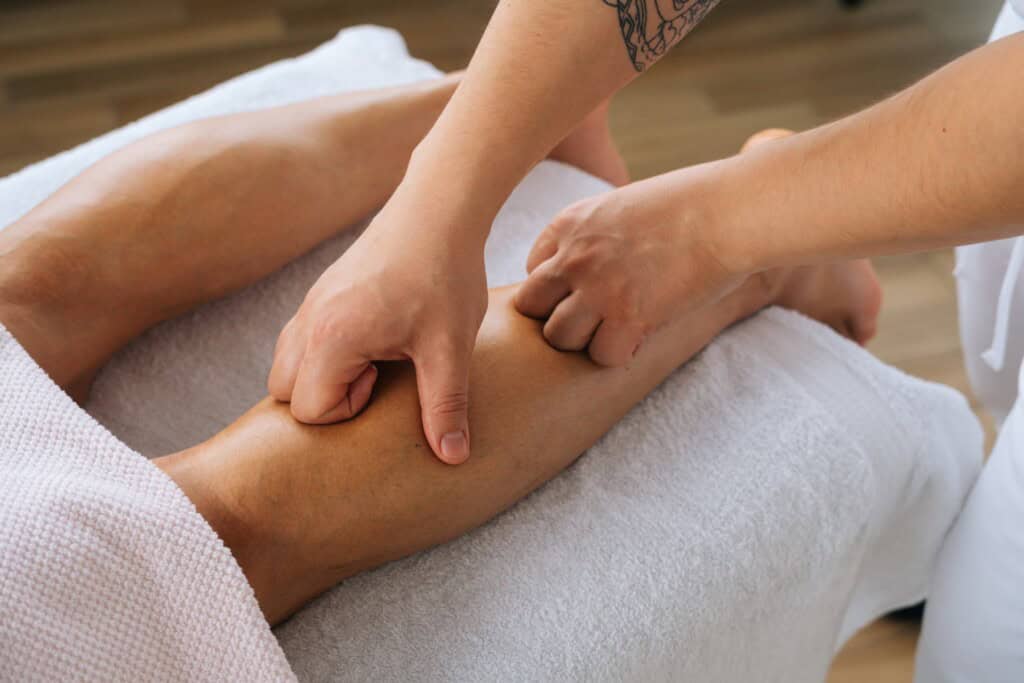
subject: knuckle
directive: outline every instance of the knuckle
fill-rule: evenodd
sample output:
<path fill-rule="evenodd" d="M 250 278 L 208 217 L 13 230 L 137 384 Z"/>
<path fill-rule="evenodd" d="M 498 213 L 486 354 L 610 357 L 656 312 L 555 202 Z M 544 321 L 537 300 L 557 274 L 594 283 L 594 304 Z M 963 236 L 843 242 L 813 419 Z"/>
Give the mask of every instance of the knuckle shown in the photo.
<path fill-rule="evenodd" d="M 545 332 L 545 337 L 551 346 L 562 351 L 581 351 L 586 345 L 586 340 L 582 341 L 573 338 L 569 335 L 564 333 L 549 334 Z"/>
<path fill-rule="evenodd" d="M 293 402 L 290 405 L 290 412 L 295 419 L 305 424 L 310 424 L 320 416 L 307 406 L 301 403 Z"/>
<path fill-rule="evenodd" d="M 417 338 L 417 343 L 413 343 L 413 353 L 415 357 L 427 362 L 439 370 L 446 360 L 457 362 L 468 362 L 473 350 L 479 325 L 475 325 L 470 321 L 459 321 L 437 326 L 433 326 L 425 330 Z"/>
<path fill-rule="evenodd" d="M 309 345 L 316 348 L 327 344 L 342 334 L 343 326 L 338 315 L 332 312 L 322 311 L 320 314 L 315 316 L 315 320 L 312 324 L 308 339 Z"/>
<path fill-rule="evenodd" d="M 577 277 L 587 274 L 592 267 L 593 263 L 592 255 L 584 248 L 577 247 L 561 259 L 560 266 L 561 271 L 567 276 L 572 277 Z"/>
<path fill-rule="evenodd" d="M 553 239 L 556 239 L 565 231 L 578 223 L 581 217 L 580 203 L 578 202 L 567 207 L 558 213 L 552 220 L 548 227 L 547 231 Z"/>
<path fill-rule="evenodd" d="M 563 228 L 570 227 L 584 223 L 590 218 L 594 210 L 594 202 L 592 198 L 587 198 L 572 203 L 561 211 L 559 213 L 552 222 L 552 225 L 557 225 Z"/>
<path fill-rule="evenodd" d="M 350 396 L 346 396 L 336 408 L 332 412 L 331 417 L 332 421 L 342 421 L 350 419 L 357 415 L 363 406 L 354 404 Z"/>
<path fill-rule="evenodd" d="M 609 312 L 611 317 L 621 324 L 634 325 L 639 324 L 641 317 L 641 297 L 637 287 L 630 279 L 620 277 L 609 283 Z"/>
<path fill-rule="evenodd" d="M 280 402 L 290 402 L 292 393 L 291 382 L 282 376 L 272 371 L 267 383 L 267 390 L 271 397 Z"/>
<path fill-rule="evenodd" d="M 553 324 L 549 321 L 542 329 L 542 333 L 544 337 L 550 344 L 556 348 L 561 348 L 562 337 L 562 333 L 558 326 Z"/>
<path fill-rule="evenodd" d="M 542 267 L 537 269 L 533 275 L 536 279 L 543 281 L 557 281 L 563 278 L 565 274 L 565 264 L 567 259 L 567 255 L 565 251 L 559 251 L 547 261 Z"/>
<path fill-rule="evenodd" d="M 559 236 L 550 224 L 537 238 L 531 248 L 530 257 L 535 259 L 539 259 L 541 254 L 549 251 L 553 252 L 557 249 L 559 241 Z"/>
<path fill-rule="evenodd" d="M 646 335 L 644 325 L 633 325 L 617 320 L 609 323 L 607 327 L 602 328 L 602 332 L 589 347 L 588 351 L 593 361 L 599 365 L 607 367 L 620 367 L 628 365 L 643 342 Z"/>
<path fill-rule="evenodd" d="M 312 324 L 308 340 L 311 345 L 318 345 L 333 335 L 334 329 L 333 323 L 328 316 L 317 316 L 316 320 Z"/>
<path fill-rule="evenodd" d="M 430 409 L 431 413 L 436 416 L 456 416 L 464 414 L 468 408 L 468 394 L 465 392 L 452 392 L 435 398 L 431 400 Z"/>
<path fill-rule="evenodd" d="M 594 345 L 590 348 L 590 354 L 593 361 L 599 365 L 606 367 L 621 367 L 627 365 L 632 358 L 634 345 L 622 339 L 617 339 L 609 343 Z"/>
<path fill-rule="evenodd" d="M 616 255 L 614 247 L 607 239 L 599 235 L 588 234 L 576 236 L 573 240 L 571 246 L 566 249 L 562 261 L 562 266 L 565 271 L 577 277 L 586 277 L 591 280 L 600 281 L 618 272 Z"/>
<path fill-rule="evenodd" d="M 604 349 L 591 349 L 590 354 L 593 361 L 600 366 L 612 368 L 617 367 L 621 367 L 627 364 L 631 356 L 621 352 L 611 351 Z"/>

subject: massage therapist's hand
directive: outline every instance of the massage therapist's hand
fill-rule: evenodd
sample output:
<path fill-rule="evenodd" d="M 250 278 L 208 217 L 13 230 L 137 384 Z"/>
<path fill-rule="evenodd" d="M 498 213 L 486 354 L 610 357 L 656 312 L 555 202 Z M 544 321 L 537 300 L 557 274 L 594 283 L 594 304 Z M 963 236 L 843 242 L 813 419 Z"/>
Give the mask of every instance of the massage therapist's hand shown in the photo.
<path fill-rule="evenodd" d="M 472 351 L 487 305 L 482 241 L 459 240 L 428 223 L 424 217 L 441 215 L 435 208 L 418 205 L 419 199 L 408 200 L 396 194 L 357 240 L 315 283 L 297 312 L 280 334 L 268 383 L 270 394 L 279 401 L 291 402 L 291 412 L 301 423 L 324 424 L 352 418 L 367 404 L 378 373 L 372 361 L 411 359 L 415 366 L 425 434 L 435 453 L 446 463 L 459 464 L 469 457 L 468 402 L 468 376 Z"/>
<path fill-rule="evenodd" d="M 551 345 L 562 350 L 588 350 L 593 361 L 604 366 L 622 366 L 629 362 L 647 334 L 680 315 L 719 298 L 743 281 L 746 274 L 725 265 L 714 242 L 713 212 L 706 210 L 708 189 L 714 184 L 709 165 L 675 172 L 635 183 L 596 197 L 585 199 L 563 210 L 539 236 L 529 256 L 527 266 L 529 276 L 516 295 L 516 306 L 524 315 L 547 320 L 542 332 Z"/>

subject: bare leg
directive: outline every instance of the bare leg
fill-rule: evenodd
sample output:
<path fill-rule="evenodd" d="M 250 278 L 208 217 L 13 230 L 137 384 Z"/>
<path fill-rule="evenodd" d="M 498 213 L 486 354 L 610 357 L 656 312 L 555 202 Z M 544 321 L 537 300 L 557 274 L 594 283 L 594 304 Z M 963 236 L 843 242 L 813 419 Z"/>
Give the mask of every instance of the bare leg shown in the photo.
<path fill-rule="evenodd" d="M 151 325 L 253 282 L 361 219 L 384 203 L 403 175 L 412 150 L 431 127 L 461 79 L 460 73 L 441 79 L 407 86 L 326 97 L 278 108 L 199 121 L 146 138 L 106 158 L 81 174 L 19 221 L 0 232 L 0 319 L 58 384 L 83 401 L 95 373 L 115 351 Z M 557 150 L 558 159 L 597 173 L 611 166 L 607 156 L 618 153 L 609 142 L 594 146 L 609 135 L 604 108 L 581 125 Z"/>
<path fill-rule="evenodd" d="M 384 365 L 371 404 L 358 419 L 326 427 L 297 424 L 284 405 L 266 399 L 215 438 L 194 448 L 154 461 L 178 483 L 234 553 L 247 576 L 270 623 L 277 623 L 316 595 L 348 576 L 456 537 L 500 512 L 566 467 L 682 362 L 693 356 L 723 328 L 768 304 L 778 287 L 758 278 L 725 300 L 652 337 L 627 369 L 599 368 L 581 354 L 555 351 L 543 340 L 539 322 L 518 315 L 511 303 L 512 289 L 492 291 L 489 309 L 477 341 L 471 374 L 472 408 L 476 457 L 454 469 L 434 459 L 420 427 L 414 374 L 407 364 Z"/>
<path fill-rule="evenodd" d="M 518 315 L 511 303 L 514 288 L 491 291 L 490 305 L 475 348 L 471 376 L 471 418 L 476 436 L 476 457 L 454 469 L 435 460 L 421 431 L 414 374 L 407 364 L 383 365 L 373 401 L 358 420 L 327 426 L 297 424 L 284 405 L 266 399 L 216 437 L 193 448 L 154 461 L 178 483 L 234 553 L 247 576 L 270 623 L 278 623 L 311 598 L 349 576 L 453 538 L 481 524 L 561 471 L 617 422 L 636 403 L 726 327 L 771 303 L 802 304 L 803 281 L 822 272 L 846 270 L 842 266 L 769 273 L 752 279 L 725 300 L 697 312 L 652 336 L 628 368 L 600 368 L 583 354 L 554 351 L 542 338 L 541 323 Z M 856 294 L 834 290 L 832 305 L 854 310 L 859 304 Z"/>
<path fill-rule="evenodd" d="M 360 420 L 328 427 L 299 426 L 282 407 L 266 400 L 210 442 L 157 461 L 191 498 L 239 558 L 270 620 L 277 622 L 314 595 L 349 575 L 452 537 L 486 520 L 562 469 L 680 363 L 690 357 L 724 327 L 786 294 L 807 272 L 755 278 L 729 298 L 658 334 L 628 369 L 600 369 L 578 354 L 563 354 L 546 346 L 537 323 L 514 314 L 508 290 L 492 294 L 492 309 L 480 334 L 473 370 L 474 413 L 481 457 L 454 471 L 431 458 L 420 430 L 413 375 L 405 365 L 394 365 L 383 370 L 377 397 Z M 0 316 L 41 364 L 65 385 L 84 380 L 120 344 L 151 323 L 247 283 L 304 250 L 361 212 L 329 203 L 308 207 L 336 186 L 328 182 L 311 190 L 295 177 L 315 183 L 333 157 L 316 153 L 342 140 L 358 146 L 367 129 L 338 135 L 335 118 L 321 119 L 314 110 L 309 128 L 287 133 L 254 115 L 246 137 L 234 138 L 236 127 L 218 132 L 230 141 L 224 154 L 196 152 L 193 134 L 175 143 L 176 130 L 160 145 L 141 145 L 106 168 L 96 167 L 3 235 L 0 252 Z M 407 155 L 392 154 L 384 170 L 361 179 L 365 193 L 386 192 L 388 173 L 400 174 Z M 207 192 L 208 185 L 269 177 L 277 182 L 242 184 L 244 194 L 222 202 L 223 187 Z M 90 314 L 112 310 L 112 324 L 89 330 Z M 288 188 L 302 194 L 304 202 L 286 198 Z M 74 354 L 77 334 L 87 352 Z M 410 125 L 403 115 L 392 113 L 403 128 Z M 263 134 L 281 146 L 261 144 Z M 347 147 L 342 159 L 357 159 Z"/>
<path fill-rule="evenodd" d="M 540 323 L 518 315 L 511 304 L 512 288 L 492 291 L 489 309 L 477 341 L 471 375 L 472 409 L 478 456 L 455 469 L 435 460 L 421 432 L 413 371 L 405 364 L 384 365 L 372 404 L 358 420 L 329 426 L 307 426 L 293 421 L 286 407 L 266 399 L 216 437 L 191 449 L 156 461 L 189 495 L 232 550 L 249 578 L 268 620 L 276 624 L 314 596 L 346 577 L 458 536 L 489 519 L 562 470 L 680 364 L 692 357 L 720 331 L 772 302 L 821 315 L 819 319 L 847 332 L 847 321 L 877 317 L 878 285 L 867 261 L 800 269 L 756 276 L 723 301 L 695 313 L 653 336 L 627 369 L 599 368 L 581 354 L 557 352 L 542 339 Z"/>
<path fill-rule="evenodd" d="M 16 223 L 0 232 L 0 319 L 60 385 L 83 397 L 94 373 L 113 352 L 153 324 L 255 281 L 381 206 L 401 178 L 412 149 L 431 126 L 457 84 L 457 76 L 404 88 L 342 95 L 264 111 L 203 120 L 154 135 L 109 156 L 80 175 Z"/>

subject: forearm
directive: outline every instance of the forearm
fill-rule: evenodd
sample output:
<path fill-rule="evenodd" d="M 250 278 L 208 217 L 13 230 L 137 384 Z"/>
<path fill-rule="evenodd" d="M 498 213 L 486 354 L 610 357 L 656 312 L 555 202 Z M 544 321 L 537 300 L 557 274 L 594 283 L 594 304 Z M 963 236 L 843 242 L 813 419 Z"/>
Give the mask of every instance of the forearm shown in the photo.
<path fill-rule="evenodd" d="M 432 194 L 442 194 L 458 214 L 481 218 L 459 223 L 477 229 L 479 224 L 488 223 L 518 181 L 594 108 L 638 75 L 639 71 L 657 59 L 691 30 L 718 1 L 691 0 L 662 19 L 656 0 L 643 0 L 617 3 L 598 0 L 559 0 L 500 2 L 472 60 L 463 84 L 413 158 L 408 185 L 419 186 L 443 174 L 445 186 L 429 185 Z"/>
<path fill-rule="evenodd" d="M 761 282 L 754 281 L 721 303 L 656 334 L 628 368 L 610 369 L 595 366 L 581 353 L 560 353 L 544 343 L 538 322 L 519 316 L 511 307 L 511 289 L 495 291 L 474 353 L 471 377 L 475 457 L 455 469 L 440 463 L 432 456 L 421 430 L 414 375 L 407 364 L 383 368 L 374 400 L 357 420 L 316 428 L 295 422 L 284 406 L 265 400 L 211 441 L 156 462 L 182 486 L 232 550 L 254 588 L 267 617 L 273 624 L 343 578 L 456 537 L 491 518 L 566 467 L 681 363 L 691 357 L 725 327 L 767 303 L 768 292 Z"/>
<path fill-rule="evenodd" d="M 931 249 L 1010 236 L 1024 231 L 1024 142 L 1020 123 L 1024 115 L 1024 91 L 1019 84 L 1024 68 L 1024 35 L 997 42 L 963 57 L 909 89 L 865 111 L 832 124 L 769 144 L 746 154 L 716 164 L 711 204 L 720 252 L 737 269 L 749 271 L 773 266 Z"/>

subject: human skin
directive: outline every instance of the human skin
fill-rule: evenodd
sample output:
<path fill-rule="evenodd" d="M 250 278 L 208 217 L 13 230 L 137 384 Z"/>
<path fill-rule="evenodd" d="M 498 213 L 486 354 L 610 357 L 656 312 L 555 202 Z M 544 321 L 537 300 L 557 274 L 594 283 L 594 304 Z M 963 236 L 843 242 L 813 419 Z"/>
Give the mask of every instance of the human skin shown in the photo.
<path fill-rule="evenodd" d="M 457 74 L 408 86 L 325 97 L 288 106 L 197 121 L 153 135 L 108 156 L 70 182 L 15 223 L 0 231 L 0 292 L 7 326 L 33 351 L 37 361 L 80 402 L 85 399 L 92 377 L 113 352 L 145 329 L 209 299 L 226 294 L 279 267 L 363 218 L 385 203 L 401 179 L 412 151 L 439 116 L 463 76 Z M 609 139 L 604 112 L 598 112 L 554 149 L 552 157 L 602 175 L 613 171 L 622 163 Z M 603 158 L 594 157 L 594 148 L 606 150 Z M 18 271 L 32 263 L 32 274 Z"/>
<path fill-rule="evenodd" d="M 587 345 L 596 362 L 611 365 L 625 363 L 646 333 L 722 295 L 752 273 L 769 268 L 926 250 L 1024 234 L 1024 140 L 1019 125 L 1024 113 L 1024 94 L 1019 77 L 1024 71 L 1024 35 L 1016 35 L 975 50 L 908 89 L 864 111 L 820 128 L 778 139 L 747 154 L 665 174 L 580 203 L 561 213 L 537 240 L 529 259 L 530 276 L 516 298 L 519 311 L 550 321 L 545 333 L 555 346 Z"/>
<path fill-rule="evenodd" d="M 627 368 L 598 368 L 582 354 L 557 352 L 544 341 L 538 323 L 515 313 L 511 301 L 513 287 L 494 291 L 472 356 L 470 383 L 477 399 L 470 410 L 476 433 L 476 457 L 458 468 L 451 468 L 434 458 L 421 430 L 414 370 L 406 363 L 382 365 L 372 402 L 358 419 L 324 426 L 308 426 L 293 420 L 286 406 L 268 398 L 221 433 L 199 446 L 155 461 L 189 496 L 232 551 L 246 575 L 269 622 L 277 623 L 315 596 L 347 577 L 457 537 L 491 518 L 567 467 L 676 367 L 694 355 L 721 330 L 771 302 L 771 283 L 754 280 L 707 311 L 700 311 L 657 335 Z"/>
<path fill-rule="evenodd" d="M 154 461 L 189 497 L 237 559 L 270 623 L 278 623 L 314 596 L 348 576 L 458 536 L 497 514 L 567 466 L 682 362 L 690 358 L 724 328 L 773 302 L 804 310 L 833 325 L 857 307 L 861 292 L 851 281 L 874 282 L 869 271 L 847 265 L 774 272 L 751 278 L 726 298 L 663 329 L 626 368 L 600 368 L 582 354 L 557 352 L 543 340 L 539 323 L 517 314 L 510 303 L 515 288 L 495 290 L 470 363 L 479 458 L 455 470 L 435 460 L 422 433 L 415 373 L 408 363 L 382 365 L 374 402 L 357 421 L 310 427 L 294 420 L 285 406 L 268 397 L 213 439 Z M 392 159 L 366 163 L 349 145 L 365 145 L 379 155 L 395 124 L 413 123 L 437 110 L 438 85 L 323 99 L 291 107 L 200 122 L 144 140 L 100 162 L 17 223 L 0 232 L 0 320 L 60 386 L 83 393 L 103 360 L 150 324 L 253 281 L 340 228 L 336 223 L 372 204 L 372 198 L 355 196 L 333 200 L 356 208 L 322 204 L 302 213 L 282 199 L 283 181 L 318 176 L 320 162 L 344 148 L 354 182 L 370 192 L 385 192 L 404 162 L 400 144 L 391 149 Z M 225 205 L 209 188 L 246 188 L 247 196 Z"/>
<path fill-rule="evenodd" d="M 717 4 L 717 0 L 682 0 L 674 4 L 652 0 L 543 0 L 501 1 L 497 7 L 468 68 L 465 81 L 414 154 L 408 170 L 396 192 L 351 249 L 321 276 L 281 335 L 267 387 L 276 399 L 290 403 L 292 415 L 304 422 L 322 424 L 350 418 L 365 405 L 365 392 L 353 390 L 373 384 L 375 360 L 412 359 L 417 371 L 424 431 L 433 451 L 448 464 L 464 463 L 471 451 L 468 370 L 476 335 L 487 305 L 482 249 L 496 213 L 517 183 L 571 128 L 680 40 Z"/>

